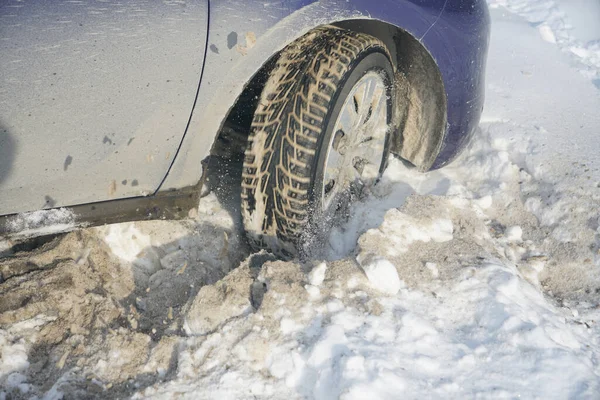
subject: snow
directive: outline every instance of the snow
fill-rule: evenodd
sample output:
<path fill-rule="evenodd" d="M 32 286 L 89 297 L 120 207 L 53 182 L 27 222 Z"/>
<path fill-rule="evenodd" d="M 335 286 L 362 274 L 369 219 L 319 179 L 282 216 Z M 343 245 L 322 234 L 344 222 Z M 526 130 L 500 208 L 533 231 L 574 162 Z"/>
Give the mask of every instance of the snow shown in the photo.
<path fill-rule="evenodd" d="M 108 397 L 207 399 L 298 398 L 323 399 L 462 398 L 600 398 L 600 153 L 600 28 L 593 16 L 600 8 L 594 0 L 490 0 L 493 27 L 487 74 L 485 112 L 474 141 L 461 157 L 444 169 L 421 175 L 394 158 L 370 197 L 354 205 L 349 221 L 332 232 L 325 260 L 310 260 L 305 263 L 276 261 L 262 252 L 239 262 L 244 255 L 231 218 L 212 193 L 202 199 L 198 221 L 170 224 L 165 222 L 121 224 L 89 231 L 105 244 L 121 269 L 109 269 L 104 287 L 113 293 L 124 278 L 113 271 L 129 268 L 140 288 L 109 299 L 135 298 L 136 309 L 126 315 L 132 328 L 111 326 L 90 339 L 89 364 L 61 350 L 52 360 L 62 367 L 44 393 L 34 382 L 31 351 L 53 313 L 47 312 L 0 328 L 0 400 L 16 393 L 56 399 L 90 381 Z M 134 316 L 160 304 L 170 310 L 149 322 Z M 96 302 L 101 290 L 85 291 Z M 113 384 L 129 391 L 111 392 Z M 146 331 L 134 328 L 138 318 Z"/>
<path fill-rule="evenodd" d="M 106 232 L 104 235 L 104 239 L 111 249 L 112 253 L 124 261 L 132 262 L 137 260 L 139 254 L 144 249 L 152 245 L 152 241 L 150 236 L 141 232 L 134 224 L 114 224 L 106 227 Z"/>
<path fill-rule="evenodd" d="M 517 242 L 521 242 L 522 240 L 522 236 L 523 232 L 521 227 L 519 226 L 512 226 L 506 230 L 505 236 L 508 241 Z"/>
<path fill-rule="evenodd" d="M 7 227 L 9 232 L 14 233 L 13 238 L 25 237 L 24 238 L 36 236 L 47 235 L 55 233 L 64 232 L 75 229 L 78 225 L 75 222 L 75 216 L 73 212 L 64 208 L 57 208 L 59 209 L 41 210 L 18 214 L 14 216 L 7 221 Z"/>
<path fill-rule="evenodd" d="M 399 278 L 398 273 L 395 266 L 386 259 L 378 257 L 369 257 L 366 259 L 359 256 L 358 261 L 370 282 L 372 286 L 381 292 L 386 294 L 393 295 L 397 294 L 400 289 L 404 286 L 403 282 Z"/>
<path fill-rule="evenodd" d="M 325 262 L 321 262 L 313 269 L 311 271 L 308 276 L 310 285 L 316 286 L 320 286 L 323 282 L 325 278 L 325 274 L 327 269 L 327 265 Z"/>
<path fill-rule="evenodd" d="M 558 48 L 575 56 L 574 60 L 583 75 L 592 79 L 596 86 L 600 85 L 600 23 L 600 4 L 595 0 L 487 0 L 492 9 L 505 8 L 511 12 L 523 18 L 532 25 L 538 27 L 539 33 L 543 39 L 550 43 L 556 44 Z"/>
<path fill-rule="evenodd" d="M 246 330 L 235 324 L 229 332 L 210 334 L 201 345 L 203 357 L 207 354 L 206 342 L 213 348 L 234 346 L 194 366 L 210 373 L 208 377 L 191 373 L 180 380 L 145 390 L 143 397 L 167 398 L 176 391 L 184 398 L 204 397 L 251 398 L 258 387 L 268 386 L 279 399 L 287 393 L 318 399 L 396 398 L 400 392 L 414 398 L 513 397 L 517 395 L 527 398 L 592 398 L 600 389 L 595 355 L 586 348 L 598 343 L 585 326 L 569 324 L 569 316 L 549 304 L 540 292 L 521 278 L 517 270 L 498 263 L 489 263 L 468 270 L 454 280 L 436 288 L 435 296 L 415 290 L 403 289 L 397 297 L 373 297 L 380 305 L 378 311 L 367 312 L 351 306 L 329 307 L 322 303 L 313 303 L 305 331 L 285 328 L 291 318 L 283 318 L 279 332 L 275 332 L 264 365 L 251 365 L 237 354 L 237 342 Z M 227 357 L 228 372 L 217 372 L 224 361 L 221 356 Z M 357 291 L 349 293 L 365 300 L 372 296 Z M 182 352 L 186 359 L 195 355 L 191 348 Z M 269 377 L 253 372 L 252 367 L 267 371 Z M 251 341 L 243 346 L 248 352 L 256 342 Z"/>
<path fill-rule="evenodd" d="M 36 317 L 14 324 L 6 330 L 0 330 L 0 381 L 6 389 L 11 389 L 24 394 L 29 392 L 30 386 L 27 382 L 27 376 L 24 374 L 30 365 L 28 354 L 29 346 L 31 342 L 35 342 L 35 336 L 40 326 L 52 318 L 43 316 L 36 316 Z M 31 337 L 30 341 L 23 338 L 27 335 Z M 4 398 L 5 394 L 0 391 L 0 398 Z"/>

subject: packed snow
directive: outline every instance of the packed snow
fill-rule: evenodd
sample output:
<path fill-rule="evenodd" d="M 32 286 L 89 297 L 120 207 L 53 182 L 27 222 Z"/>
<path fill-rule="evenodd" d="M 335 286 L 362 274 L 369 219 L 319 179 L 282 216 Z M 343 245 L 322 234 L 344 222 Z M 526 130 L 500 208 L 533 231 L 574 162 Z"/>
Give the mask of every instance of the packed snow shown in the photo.
<path fill-rule="evenodd" d="M 46 235 L 73 230 L 78 226 L 75 221 L 75 216 L 73 212 L 65 208 L 57 208 L 59 209 L 41 210 L 18 214 L 10 218 L 7 223 L 7 227 L 9 232 L 13 233 L 12 237 L 29 237 L 39 235 Z"/>
<path fill-rule="evenodd" d="M 333 231 L 323 260 L 281 262 L 266 253 L 248 254 L 233 214 L 222 206 L 224 194 L 217 190 L 202 198 L 198 220 L 122 224 L 73 232 L 24 256 L 18 254 L 0 263 L 4 283 L 0 284 L 0 399 L 19 398 L 57 399 L 66 398 L 296 399 L 497 398 L 600 398 L 600 71 L 600 4 L 595 0 L 489 0 L 493 25 L 487 75 L 485 111 L 477 135 L 466 152 L 446 168 L 421 175 L 395 158 L 369 197 L 353 206 L 350 220 Z"/>

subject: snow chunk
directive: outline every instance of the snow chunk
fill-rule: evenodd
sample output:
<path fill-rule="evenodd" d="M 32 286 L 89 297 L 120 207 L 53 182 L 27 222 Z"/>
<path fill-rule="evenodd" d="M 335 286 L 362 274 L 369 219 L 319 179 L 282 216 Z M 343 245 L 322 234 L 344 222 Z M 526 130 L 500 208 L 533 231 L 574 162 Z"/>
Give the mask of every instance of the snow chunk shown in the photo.
<path fill-rule="evenodd" d="M 453 225 L 451 220 L 447 219 L 439 219 L 433 221 L 431 227 L 432 230 L 430 234 L 433 241 L 438 243 L 445 242 L 449 241 L 453 239 Z"/>
<path fill-rule="evenodd" d="M 493 202 L 493 198 L 489 195 L 487 195 L 475 200 L 474 199 L 474 203 L 482 209 L 488 209 L 492 206 Z"/>
<path fill-rule="evenodd" d="M 25 341 L 21 339 L 11 344 L 4 336 L 0 336 L 1 357 L 0 360 L 0 377 L 8 376 L 13 372 L 26 370 L 29 366 Z"/>
<path fill-rule="evenodd" d="M 425 266 L 431 273 L 434 278 L 438 278 L 439 276 L 439 271 L 436 263 L 428 262 L 427 263 L 426 261 Z"/>
<path fill-rule="evenodd" d="M 538 30 L 543 40 L 544 40 L 550 43 L 556 43 L 556 38 L 551 28 L 547 25 L 543 24 L 538 27 Z"/>
<path fill-rule="evenodd" d="M 414 216 L 400 211 L 396 209 L 391 209 L 386 214 L 383 222 L 378 229 L 371 229 L 362 235 L 358 241 L 361 255 L 362 253 L 369 254 L 378 253 L 383 256 L 392 258 L 408 251 L 413 242 L 432 242 L 440 243 L 449 241 L 453 239 L 453 221 L 447 218 L 440 218 L 432 219 L 429 215 L 421 214 Z M 427 209 L 427 213 L 434 211 Z"/>
<path fill-rule="evenodd" d="M 505 233 L 506 239 L 513 242 L 521 242 L 522 240 L 522 228 L 519 226 L 512 226 L 507 229 Z"/>
<path fill-rule="evenodd" d="M 115 224 L 108 226 L 103 239 L 110 248 L 113 254 L 123 261 L 132 262 L 136 260 L 141 252 L 152 245 L 150 236 L 141 232 L 134 223 L 125 223 L 121 224 Z"/>
<path fill-rule="evenodd" d="M 306 285 L 305 288 L 311 300 L 318 300 L 320 297 L 320 290 L 318 287 L 311 285 Z"/>
<path fill-rule="evenodd" d="M 325 262 L 322 262 L 314 268 L 313 268 L 309 274 L 308 279 L 309 277 L 309 283 L 313 286 L 320 286 L 323 282 L 325 277 L 326 269 L 327 271 L 327 266 Z"/>
<path fill-rule="evenodd" d="M 361 266 L 370 282 L 373 287 L 382 292 L 387 294 L 394 295 L 405 286 L 404 282 L 400 279 L 396 268 L 392 263 L 385 259 L 380 257 L 368 257 L 362 258 L 359 256 L 357 260 Z"/>

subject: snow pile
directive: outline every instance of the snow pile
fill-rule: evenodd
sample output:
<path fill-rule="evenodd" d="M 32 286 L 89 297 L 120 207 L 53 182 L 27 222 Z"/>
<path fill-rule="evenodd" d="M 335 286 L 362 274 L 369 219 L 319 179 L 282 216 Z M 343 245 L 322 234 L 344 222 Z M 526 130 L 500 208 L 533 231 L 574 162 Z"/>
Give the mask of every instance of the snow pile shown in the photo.
<path fill-rule="evenodd" d="M 348 307 L 329 313 L 325 304 L 315 318 L 325 326 L 311 332 L 313 338 L 292 337 L 286 349 L 275 349 L 276 358 L 269 371 L 305 396 L 318 399 L 396 398 L 404 393 L 416 398 L 439 397 L 468 397 L 490 394 L 510 397 L 518 393 L 524 397 L 569 398 L 594 395 L 599 389 L 593 358 L 580 344 L 594 342 L 584 328 L 574 329 L 565 324 L 565 317 L 549 306 L 537 290 L 523 283 L 516 273 L 500 265 L 489 264 L 465 273 L 465 277 L 446 288 L 439 288 L 434 296 L 407 290 L 395 299 L 379 299 L 382 308 L 374 313 Z M 348 295 L 367 302 L 371 299 L 364 292 L 356 291 Z"/>
<path fill-rule="evenodd" d="M 176 392 L 183 398 L 251 398 L 255 396 L 327 399 L 395 398 L 404 394 L 417 398 L 475 397 L 479 396 L 540 398 L 592 398 L 600 389 L 599 336 L 579 319 L 576 311 L 551 305 L 535 284 L 523 279 L 521 268 L 507 260 L 508 250 L 522 242 L 516 226 L 500 237 L 483 234 L 484 222 L 477 217 L 478 208 L 471 205 L 452 215 L 452 222 L 462 226 L 454 237 L 444 242 L 414 242 L 405 254 L 418 253 L 420 259 L 435 259 L 436 263 L 418 261 L 421 276 L 416 280 L 409 264 L 415 261 L 397 258 L 395 265 L 383 258 L 365 261 L 362 268 L 350 259 L 318 264 L 314 266 L 280 262 L 266 262 L 252 273 L 252 258 L 222 281 L 206 290 L 228 290 L 224 298 L 218 296 L 202 297 L 204 306 L 190 311 L 186 317 L 189 325 L 234 299 L 245 299 L 244 312 L 220 315 L 219 328 L 188 339 L 180 350 L 177 376 L 172 381 L 146 389 L 138 394 L 140 398 L 167 398 Z M 449 201 L 439 198 L 431 201 L 426 208 L 409 204 L 403 210 L 413 218 L 413 225 L 405 226 L 404 235 L 418 228 L 427 229 L 429 221 L 424 215 Z M 249 291 L 254 273 L 256 282 L 266 284 L 260 302 L 253 302 Z M 438 253 L 445 245 L 460 250 L 480 247 L 480 251 L 448 259 L 449 252 Z M 393 209 L 384 217 L 391 222 L 399 214 Z M 374 233 L 370 231 L 361 236 L 361 242 Z M 431 271 L 444 268 L 441 277 Z M 469 233 L 482 232 L 479 240 Z"/>

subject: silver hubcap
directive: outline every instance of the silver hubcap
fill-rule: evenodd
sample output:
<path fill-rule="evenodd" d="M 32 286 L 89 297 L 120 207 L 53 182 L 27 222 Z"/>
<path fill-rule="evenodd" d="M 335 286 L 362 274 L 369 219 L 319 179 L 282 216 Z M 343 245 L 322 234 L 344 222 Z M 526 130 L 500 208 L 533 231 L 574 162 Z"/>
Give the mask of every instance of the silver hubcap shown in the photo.
<path fill-rule="evenodd" d="M 332 137 L 328 147 L 325 163 L 322 196 L 322 203 L 323 211 L 331 211 L 332 207 L 336 208 L 342 198 L 348 194 L 353 187 L 361 190 L 374 184 L 379 174 L 380 168 L 382 163 L 388 126 L 388 101 L 385 84 L 382 76 L 376 72 L 368 72 L 354 86 L 345 101 L 335 124 Z"/>

